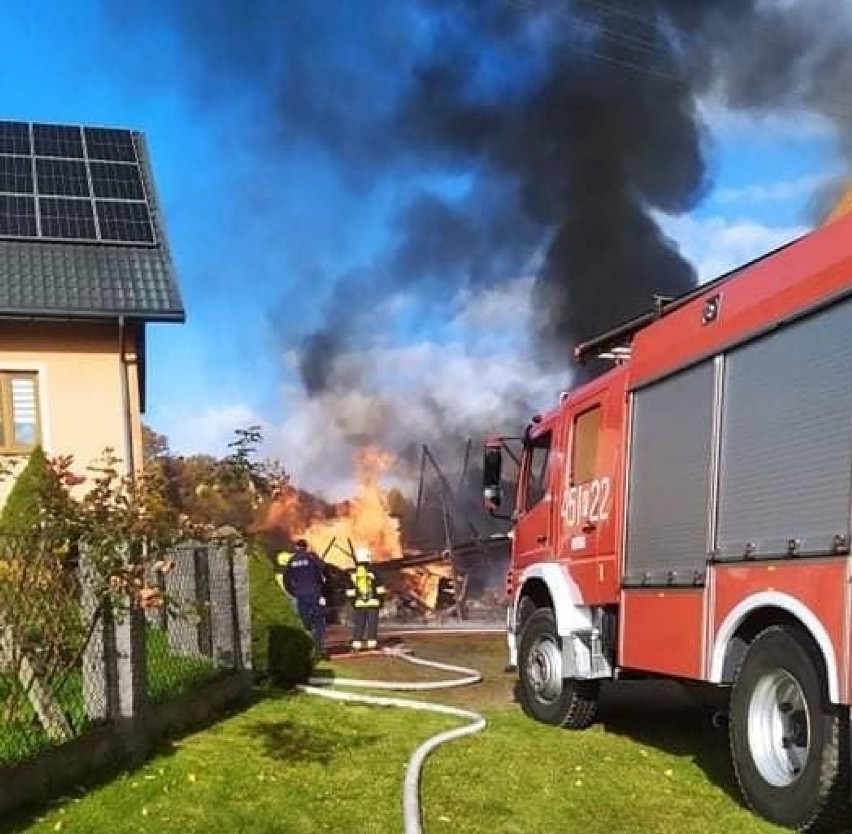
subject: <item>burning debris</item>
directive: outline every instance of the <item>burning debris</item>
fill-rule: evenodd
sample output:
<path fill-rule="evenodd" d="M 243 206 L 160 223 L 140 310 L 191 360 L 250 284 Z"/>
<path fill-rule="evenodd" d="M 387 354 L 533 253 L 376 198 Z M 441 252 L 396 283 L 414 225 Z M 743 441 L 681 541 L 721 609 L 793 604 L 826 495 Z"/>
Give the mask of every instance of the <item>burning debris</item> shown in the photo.
<path fill-rule="evenodd" d="M 343 605 L 342 589 L 347 585 L 344 573 L 354 566 L 355 551 L 364 548 L 372 554 L 374 570 L 390 592 L 384 615 L 404 620 L 479 617 L 502 616 L 504 574 L 508 553 L 507 538 L 499 536 L 457 543 L 451 534 L 445 546 L 430 548 L 415 547 L 413 542 L 403 543 L 400 518 L 392 512 L 389 491 L 382 486 L 382 478 L 388 474 L 394 463 L 393 454 L 368 446 L 355 455 L 357 488 L 352 499 L 333 505 L 308 504 L 305 495 L 289 485 L 270 505 L 265 527 L 268 531 L 278 529 L 292 541 L 303 537 L 328 565 L 332 580 L 331 604 L 334 608 Z"/>

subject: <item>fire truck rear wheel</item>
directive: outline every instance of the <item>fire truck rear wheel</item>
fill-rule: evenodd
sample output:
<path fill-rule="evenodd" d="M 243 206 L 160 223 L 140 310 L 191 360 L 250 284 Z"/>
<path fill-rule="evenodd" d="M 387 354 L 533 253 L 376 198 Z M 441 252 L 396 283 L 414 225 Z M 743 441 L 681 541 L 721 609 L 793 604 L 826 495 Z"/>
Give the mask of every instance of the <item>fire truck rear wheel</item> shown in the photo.
<path fill-rule="evenodd" d="M 797 629 L 779 624 L 765 629 L 750 643 L 733 687 L 730 705 L 729 737 L 735 773 L 746 803 L 756 812 L 775 823 L 804 831 L 834 831 L 844 829 L 848 824 L 849 763 L 848 758 L 848 714 L 829 702 L 821 655 L 814 642 Z"/>
<path fill-rule="evenodd" d="M 562 675 L 561 642 L 557 632 L 555 616 L 551 608 L 539 608 L 528 619 L 521 635 L 518 660 L 519 679 L 518 686 L 518 698 L 524 711 L 540 722 L 573 729 L 584 729 L 590 726 L 596 718 L 598 706 L 599 682 L 595 681 L 565 679 Z"/>

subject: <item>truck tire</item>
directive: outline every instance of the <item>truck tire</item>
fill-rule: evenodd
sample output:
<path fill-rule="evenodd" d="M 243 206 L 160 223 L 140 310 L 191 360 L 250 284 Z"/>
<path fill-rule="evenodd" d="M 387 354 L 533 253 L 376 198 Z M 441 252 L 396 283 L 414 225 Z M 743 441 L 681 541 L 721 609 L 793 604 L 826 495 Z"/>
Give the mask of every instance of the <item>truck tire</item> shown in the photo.
<path fill-rule="evenodd" d="M 549 608 L 538 608 L 528 619 L 522 633 L 518 655 L 519 665 L 518 698 L 525 713 L 541 722 L 571 729 L 585 729 L 593 723 L 597 715 L 599 686 L 599 681 L 565 679 L 562 675 L 561 642 L 557 632 L 554 612 Z"/>
<path fill-rule="evenodd" d="M 729 720 L 729 737 L 735 774 L 746 803 L 751 809 L 772 822 L 801 831 L 837 831 L 848 826 L 849 763 L 848 758 L 848 713 L 829 702 L 821 654 L 811 640 L 796 628 L 776 624 L 756 635 L 746 652 L 731 693 Z"/>
<path fill-rule="evenodd" d="M 516 625 L 515 632 L 519 639 L 526 624 L 532 615 L 537 610 L 537 606 L 529 596 L 523 596 L 518 604 L 516 616 Z"/>

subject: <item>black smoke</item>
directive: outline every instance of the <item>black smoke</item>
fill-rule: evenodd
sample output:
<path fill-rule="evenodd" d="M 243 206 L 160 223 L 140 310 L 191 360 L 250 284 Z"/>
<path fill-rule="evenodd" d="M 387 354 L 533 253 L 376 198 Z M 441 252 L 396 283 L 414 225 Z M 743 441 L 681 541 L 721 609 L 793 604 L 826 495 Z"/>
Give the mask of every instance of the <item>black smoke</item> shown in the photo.
<path fill-rule="evenodd" d="M 696 206 L 713 178 L 706 161 L 709 138 L 699 116 L 698 97 L 715 97 L 728 106 L 752 110 L 791 107 L 822 113 L 847 129 L 852 105 L 847 100 L 852 74 L 848 28 L 826 0 L 404 0 L 400 2 L 321 0 L 262 2 L 163 0 L 160 17 L 170 22 L 202 69 L 194 84 L 211 107 L 217 95 L 242 94 L 254 99 L 264 154 L 302 146 L 330 161 L 347 187 L 368 196 L 379 181 L 397 180 L 401 184 L 388 247 L 369 263 L 336 277 L 319 328 L 287 334 L 300 353 L 299 371 L 311 396 L 356 390 L 381 396 L 371 369 L 340 361 L 374 339 L 384 326 L 378 311 L 383 300 L 403 292 L 413 298 L 426 319 L 440 314 L 459 291 L 501 286 L 536 260 L 534 337 L 541 367 L 569 364 L 573 345 L 652 308 L 655 296 L 675 297 L 695 285 L 695 271 L 661 231 L 654 212 L 680 214 Z M 127 26 L 151 13 L 151 4 L 122 3 Z M 440 177 L 459 179 L 459 188 L 434 185 Z M 527 409 L 522 393 L 515 405 Z"/>

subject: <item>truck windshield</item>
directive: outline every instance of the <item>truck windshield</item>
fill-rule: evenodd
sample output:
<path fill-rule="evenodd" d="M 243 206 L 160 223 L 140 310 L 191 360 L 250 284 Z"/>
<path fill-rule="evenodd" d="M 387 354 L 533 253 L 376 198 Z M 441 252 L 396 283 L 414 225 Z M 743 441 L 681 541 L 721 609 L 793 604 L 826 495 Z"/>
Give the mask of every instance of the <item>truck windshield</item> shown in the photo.
<path fill-rule="evenodd" d="M 524 509 L 529 509 L 536 505 L 544 496 L 546 489 L 547 466 L 550 454 L 552 433 L 548 431 L 532 440 L 527 447 L 528 464 L 526 476 L 526 486 L 524 496 Z"/>

